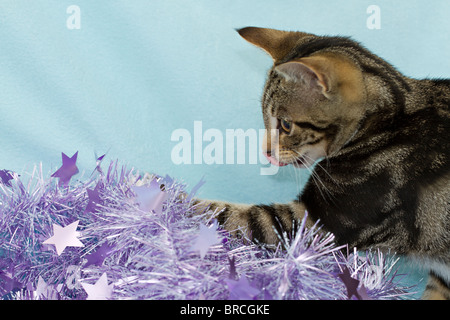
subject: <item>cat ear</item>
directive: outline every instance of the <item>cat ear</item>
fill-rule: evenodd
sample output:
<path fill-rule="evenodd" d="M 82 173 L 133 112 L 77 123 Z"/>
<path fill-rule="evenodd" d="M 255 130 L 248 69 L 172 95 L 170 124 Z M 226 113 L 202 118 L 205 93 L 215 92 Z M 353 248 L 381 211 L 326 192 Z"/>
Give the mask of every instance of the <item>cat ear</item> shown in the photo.
<path fill-rule="evenodd" d="M 308 57 L 300 59 L 299 61 L 292 61 L 275 66 L 275 70 L 287 80 L 305 84 L 312 90 L 316 89 L 324 95 L 329 98 L 334 86 L 336 77 L 332 63 L 325 58 L 321 57 Z"/>
<path fill-rule="evenodd" d="M 283 58 L 292 50 L 295 45 L 301 38 L 310 34 L 299 32 L 291 32 L 265 28 L 251 27 L 245 27 L 247 28 L 237 29 L 238 33 L 247 41 L 259 47 L 268 53 L 273 59 L 275 63 Z"/>

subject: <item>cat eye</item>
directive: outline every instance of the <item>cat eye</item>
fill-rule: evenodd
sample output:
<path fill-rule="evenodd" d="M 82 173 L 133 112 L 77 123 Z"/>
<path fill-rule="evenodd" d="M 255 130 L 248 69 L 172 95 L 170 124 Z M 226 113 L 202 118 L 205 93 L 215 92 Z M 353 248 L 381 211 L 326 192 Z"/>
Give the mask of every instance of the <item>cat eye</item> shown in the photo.
<path fill-rule="evenodd" d="M 281 119 L 280 121 L 281 127 L 284 132 L 288 134 L 291 132 L 292 128 L 292 122 L 284 120 L 285 119 Z"/>

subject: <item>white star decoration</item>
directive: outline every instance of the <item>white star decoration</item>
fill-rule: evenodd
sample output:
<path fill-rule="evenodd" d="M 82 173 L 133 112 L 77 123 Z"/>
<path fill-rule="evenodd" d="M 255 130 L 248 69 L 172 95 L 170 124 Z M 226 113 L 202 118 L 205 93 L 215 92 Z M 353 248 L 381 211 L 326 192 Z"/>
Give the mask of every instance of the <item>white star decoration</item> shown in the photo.
<path fill-rule="evenodd" d="M 58 298 L 58 294 L 61 290 L 63 286 L 63 284 L 54 285 L 50 285 L 46 283 L 42 277 L 43 276 L 39 276 L 37 286 L 35 292 L 37 299 L 41 299 L 39 298 L 50 300 L 57 300 Z"/>
<path fill-rule="evenodd" d="M 169 197 L 167 192 L 161 191 L 159 183 L 153 180 L 149 186 L 145 185 L 141 186 L 133 186 L 132 189 L 136 194 L 135 202 L 139 204 L 139 208 L 144 211 L 148 212 L 153 210 L 157 214 L 161 214 L 162 210 L 163 204 Z"/>
<path fill-rule="evenodd" d="M 217 223 L 215 223 L 209 227 L 203 224 L 200 225 L 200 229 L 195 243 L 191 246 L 191 251 L 200 251 L 201 258 L 204 258 L 210 247 L 218 243 L 222 240 L 219 236 L 217 232 Z"/>
<path fill-rule="evenodd" d="M 102 275 L 97 281 L 94 285 L 85 283 L 81 283 L 82 286 L 88 295 L 87 300 L 106 300 L 111 298 L 112 296 L 113 288 L 114 284 L 108 285 L 107 275 L 108 274 L 104 273 Z"/>
<path fill-rule="evenodd" d="M 60 226 L 55 224 L 53 226 L 54 235 L 48 239 L 43 242 L 43 244 L 51 244 L 55 245 L 58 256 L 63 252 L 65 248 L 69 246 L 76 247 L 84 247 L 84 244 L 77 238 L 81 233 L 76 231 L 79 221 L 79 219 L 65 227 Z"/>

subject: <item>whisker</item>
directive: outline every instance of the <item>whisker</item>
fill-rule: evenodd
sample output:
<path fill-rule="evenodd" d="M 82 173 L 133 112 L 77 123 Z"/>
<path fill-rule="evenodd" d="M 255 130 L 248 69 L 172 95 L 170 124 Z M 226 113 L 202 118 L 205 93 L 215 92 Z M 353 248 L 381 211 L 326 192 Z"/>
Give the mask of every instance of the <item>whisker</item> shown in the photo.
<path fill-rule="evenodd" d="M 335 203 L 334 200 L 336 199 L 332 192 L 329 190 L 320 177 L 316 171 L 307 167 L 304 162 L 304 158 L 309 158 L 310 160 L 314 160 L 308 156 L 302 155 L 297 151 L 293 151 L 299 155 L 296 159 L 306 166 L 305 167 L 309 170 L 309 171 L 314 182 L 318 188 L 320 193 L 321 193 L 322 198 L 326 201 L 328 196 L 328 199 Z M 329 175 L 329 174 L 324 168 L 323 170 Z M 324 192 L 325 192 L 327 196 L 326 198 Z"/>
<path fill-rule="evenodd" d="M 336 184 L 336 186 L 339 186 L 339 184 L 337 180 L 326 170 L 324 166 L 320 163 L 322 161 L 320 161 L 315 164 L 315 165 L 321 168 L 326 175 L 330 178 L 330 180 Z M 312 162 L 313 160 L 313 159 L 307 155 L 303 155 L 303 157 L 309 158 Z M 329 161 L 328 157 L 326 157 L 328 165 L 329 165 Z"/>
<path fill-rule="evenodd" d="M 307 165 L 304 161 L 304 158 L 300 156 L 299 152 L 294 151 L 299 154 L 299 157 L 296 157 L 296 160 L 300 161 L 309 172 L 310 173 L 310 177 L 312 178 L 314 183 L 315 183 L 319 190 L 319 191 L 324 199 L 325 200 L 326 200 L 325 196 L 322 192 L 322 188 L 320 187 L 319 182 L 325 187 L 321 181 L 319 177 L 317 177 L 315 171 L 310 168 Z"/>
<path fill-rule="evenodd" d="M 302 179 L 300 171 L 298 170 L 293 166 L 291 166 L 292 169 L 294 173 L 296 180 L 297 189 L 297 193 L 300 193 L 304 187 L 302 183 Z"/>

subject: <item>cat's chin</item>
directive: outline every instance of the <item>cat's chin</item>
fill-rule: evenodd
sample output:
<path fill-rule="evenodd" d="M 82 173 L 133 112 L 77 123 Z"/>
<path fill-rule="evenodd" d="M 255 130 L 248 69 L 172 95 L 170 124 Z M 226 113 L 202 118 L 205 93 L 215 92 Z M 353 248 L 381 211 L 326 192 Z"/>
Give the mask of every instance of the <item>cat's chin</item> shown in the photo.
<path fill-rule="evenodd" d="M 269 156 L 266 154 L 264 154 L 271 164 L 280 167 L 290 165 L 292 165 L 297 168 L 306 168 L 307 166 L 305 163 L 304 159 L 298 159 L 293 162 L 287 163 L 282 162 L 271 156 Z"/>

